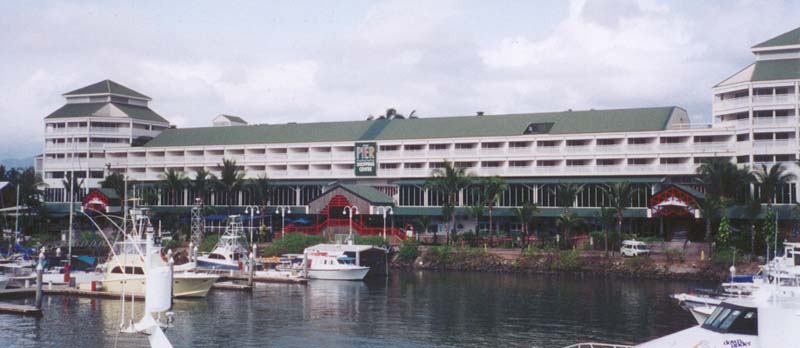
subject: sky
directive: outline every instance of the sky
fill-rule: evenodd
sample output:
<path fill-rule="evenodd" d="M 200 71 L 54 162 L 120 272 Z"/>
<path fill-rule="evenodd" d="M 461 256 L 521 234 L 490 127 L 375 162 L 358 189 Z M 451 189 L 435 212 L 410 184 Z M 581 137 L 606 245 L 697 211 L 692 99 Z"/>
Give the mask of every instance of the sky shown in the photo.
<path fill-rule="evenodd" d="M 383 113 L 388 107 L 423 117 L 470 115 L 480 110 L 490 114 L 677 105 L 685 108 L 696 122 L 710 121 L 712 86 L 754 61 L 749 47 L 799 26 L 800 5 L 799 1 L 632 1 L 593 0 L 551 1 L 189 1 L 31 1 L 3 0 L 0 7 L 0 159 L 29 157 L 42 151 L 43 118 L 65 103 L 61 94 L 108 78 L 154 98 L 149 106 L 178 127 L 208 126 L 218 113 L 239 115 L 251 123 L 271 123 L 358 120 Z"/>

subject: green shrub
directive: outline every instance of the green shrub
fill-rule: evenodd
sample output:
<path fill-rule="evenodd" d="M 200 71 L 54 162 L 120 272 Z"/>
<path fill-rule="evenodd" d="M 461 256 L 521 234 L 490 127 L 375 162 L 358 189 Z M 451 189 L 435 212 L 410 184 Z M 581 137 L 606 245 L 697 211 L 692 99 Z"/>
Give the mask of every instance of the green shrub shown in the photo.
<path fill-rule="evenodd" d="M 579 252 L 575 250 L 566 250 L 558 253 L 553 265 L 554 270 L 570 272 L 579 270 L 582 265 L 582 261 L 580 258 Z"/>
<path fill-rule="evenodd" d="M 432 246 L 430 249 L 431 253 L 438 259 L 441 264 L 445 265 L 450 262 L 452 257 L 451 252 L 451 245 L 439 245 L 437 246 Z"/>
<path fill-rule="evenodd" d="M 718 248 L 714 253 L 711 259 L 712 263 L 719 266 L 727 266 L 732 264 L 734 260 L 734 254 L 736 259 L 736 263 L 739 264 L 743 258 L 743 255 L 739 254 L 737 250 L 732 248 Z"/>
<path fill-rule="evenodd" d="M 413 262 L 418 256 L 418 246 L 416 242 L 411 239 L 403 241 L 400 247 L 398 253 L 398 260 L 404 262 Z"/>
<path fill-rule="evenodd" d="M 635 269 L 641 268 L 644 265 L 650 261 L 650 259 L 646 256 L 641 256 L 637 255 L 637 256 L 630 257 L 625 259 L 625 264 L 628 268 Z"/>
<path fill-rule="evenodd" d="M 177 240 L 171 239 L 169 240 L 162 240 L 162 248 L 165 252 L 168 250 L 173 249 L 173 250 L 177 248 L 179 244 Z"/>
<path fill-rule="evenodd" d="M 379 236 L 360 236 L 356 235 L 354 239 L 354 244 L 364 245 L 381 246 L 388 244 L 383 237 Z"/>
<path fill-rule="evenodd" d="M 278 256 L 283 254 L 292 253 L 298 254 L 303 252 L 306 247 L 322 243 L 323 241 L 322 237 L 313 235 L 307 235 L 300 233 L 289 233 L 283 238 L 275 240 L 271 245 L 265 248 L 261 254 L 265 256 Z"/>

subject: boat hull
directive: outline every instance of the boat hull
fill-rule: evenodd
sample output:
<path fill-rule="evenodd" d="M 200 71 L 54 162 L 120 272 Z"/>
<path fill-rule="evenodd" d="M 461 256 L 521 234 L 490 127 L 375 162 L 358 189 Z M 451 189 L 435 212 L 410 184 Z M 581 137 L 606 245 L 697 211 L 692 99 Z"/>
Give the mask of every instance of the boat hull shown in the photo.
<path fill-rule="evenodd" d="M 343 269 L 308 269 L 308 277 L 311 279 L 340 280 L 363 280 L 369 271 L 369 267 L 357 267 L 359 268 Z"/>
<path fill-rule="evenodd" d="M 173 280 L 173 296 L 177 298 L 196 297 L 205 297 L 218 278 L 218 276 L 194 274 L 190 276 L 176 276 Z M 104 291 L 115 293 L 124 293 L 144 296 L 145 292 L 145 276 L 123 276 L 104 279 L 102 285 Z"/>

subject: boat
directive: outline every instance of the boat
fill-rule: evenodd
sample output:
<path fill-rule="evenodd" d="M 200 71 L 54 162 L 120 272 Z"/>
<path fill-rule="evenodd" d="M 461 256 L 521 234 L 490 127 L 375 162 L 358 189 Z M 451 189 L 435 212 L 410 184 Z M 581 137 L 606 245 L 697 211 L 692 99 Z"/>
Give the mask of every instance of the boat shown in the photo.
<path fill-rule="evenodd" d="M 795 293 L 794 289 L 788 289 L 777 283 L 770 286 L 761 288 L 749 297 L 727 299 L 719 304 L 702 323 L 687 329 L 634 346 L 592 343 L 575 344 L 569 347 L 675 348 L 795 348 L 800 340 L 800 318 L 797 314 L 800 309 L 800 298 Z"/>
<path fill-rule="evenodd" d="M 140 255 L 146 247 L 146 239 L 154 236 L 148 217 L 142 212 L 131 215 L 135 222 L 133 232 L 126 235 L 126 240 L 113 243 L 111 257 L 108 262 L 98 267 L 103 270 L 102 289 L 109 292 L 118 293 L 126 292 L 144 296 L 145 292 L 145 276 L 148 271 L 145 262 Z M 213 285 L 218 279 L 217 275 L 189 272 L 174 272 L 173 277 L 173 284 L 172 289 L 174 297 L 205 297 Z M 153 261 L 156 267 L 162 267 L 167 264 L 163 257 Z M 160 252 L 160 245 L 156 245 Z M 146 238 L 142 238 L 143 233 Z"/>
<path fill-rule="evenodd" d="M 135 297 L 131 296 L 130 317 L 127 317 L 125 311 L 127 294 L 135 295 L 125 290 L 129 290 L 123 287 L 121 306 L 120 328 L 119 332 L 131 334 L 141 334 L 145 335 L 151 348 L 173 348 L 172 344 L 166 336 L 164 330 L 172 326 L 174 319 L 174 313 L 170 312 L 172 305 L 172 298 L 169 294 L 174 292 L 173 271 L 171 264 L 164 264 L 159 246 L 154 245 L 152 234 L 147 234 L 143 250 L 138 250 L 138 257 L 144 261 L 144 267 L 147 271 L 143 282 L 145 290 L 145 297 L 144 314 L 138 322 L 134 322 L 135 313 L 134 308 Z"/>
<path fill-rule="evenodd" d="M 0 274 L 0 290 L 4 290 L 7 286 L 10 280 L 10 278 L 2 274 Z"/>
<path fill-rule="evenodd" d="M 302 267 L 307 270 L 307 277 L 311 279 L 342 280 L 363 280 L 366 276 L 370 269 L 369 267 L 356 265 L 355 258 L 347 256 L 344 252 L 340 252 L 329 250 L 314 250 L 305 254 Z"/>
<path fill-rule="evenodd" d="M 706 305 L 704 306 L 699 306 L 689 307 L 688 310 L 699 325 L 705 322 L 707 318 L 711 315 L 716 308 L 717 305 L 714 306 Z"/>
<path fill-rule="evenodd" d="M 230 215 L 224 234 L 220 236 L 219 241 L 211 253 L 201 255 L 197 257 L 197 267 L 201 269 L 220 270 L 242 270 L 244 266 L 248 264 L 248 255 L 249 251 L 239 241 L 244 238 L 241 219 L 239 215 Z"/>

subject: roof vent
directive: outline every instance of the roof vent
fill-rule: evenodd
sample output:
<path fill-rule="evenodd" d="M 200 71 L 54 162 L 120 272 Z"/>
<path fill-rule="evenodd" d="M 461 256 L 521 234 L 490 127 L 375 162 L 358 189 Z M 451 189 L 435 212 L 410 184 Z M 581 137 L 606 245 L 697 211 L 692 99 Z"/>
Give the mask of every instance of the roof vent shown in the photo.
<path fill-rule="evenodd" d="M 483 116 L 484 114 L 484 112 L 482 111 L 477 111 L 476 114 L 478 116 Z"/>
<path fill-rule="evenodd" d="M 295 125 L 298 123 L 296 122 L 289 122 L 286 124 Z"/>

